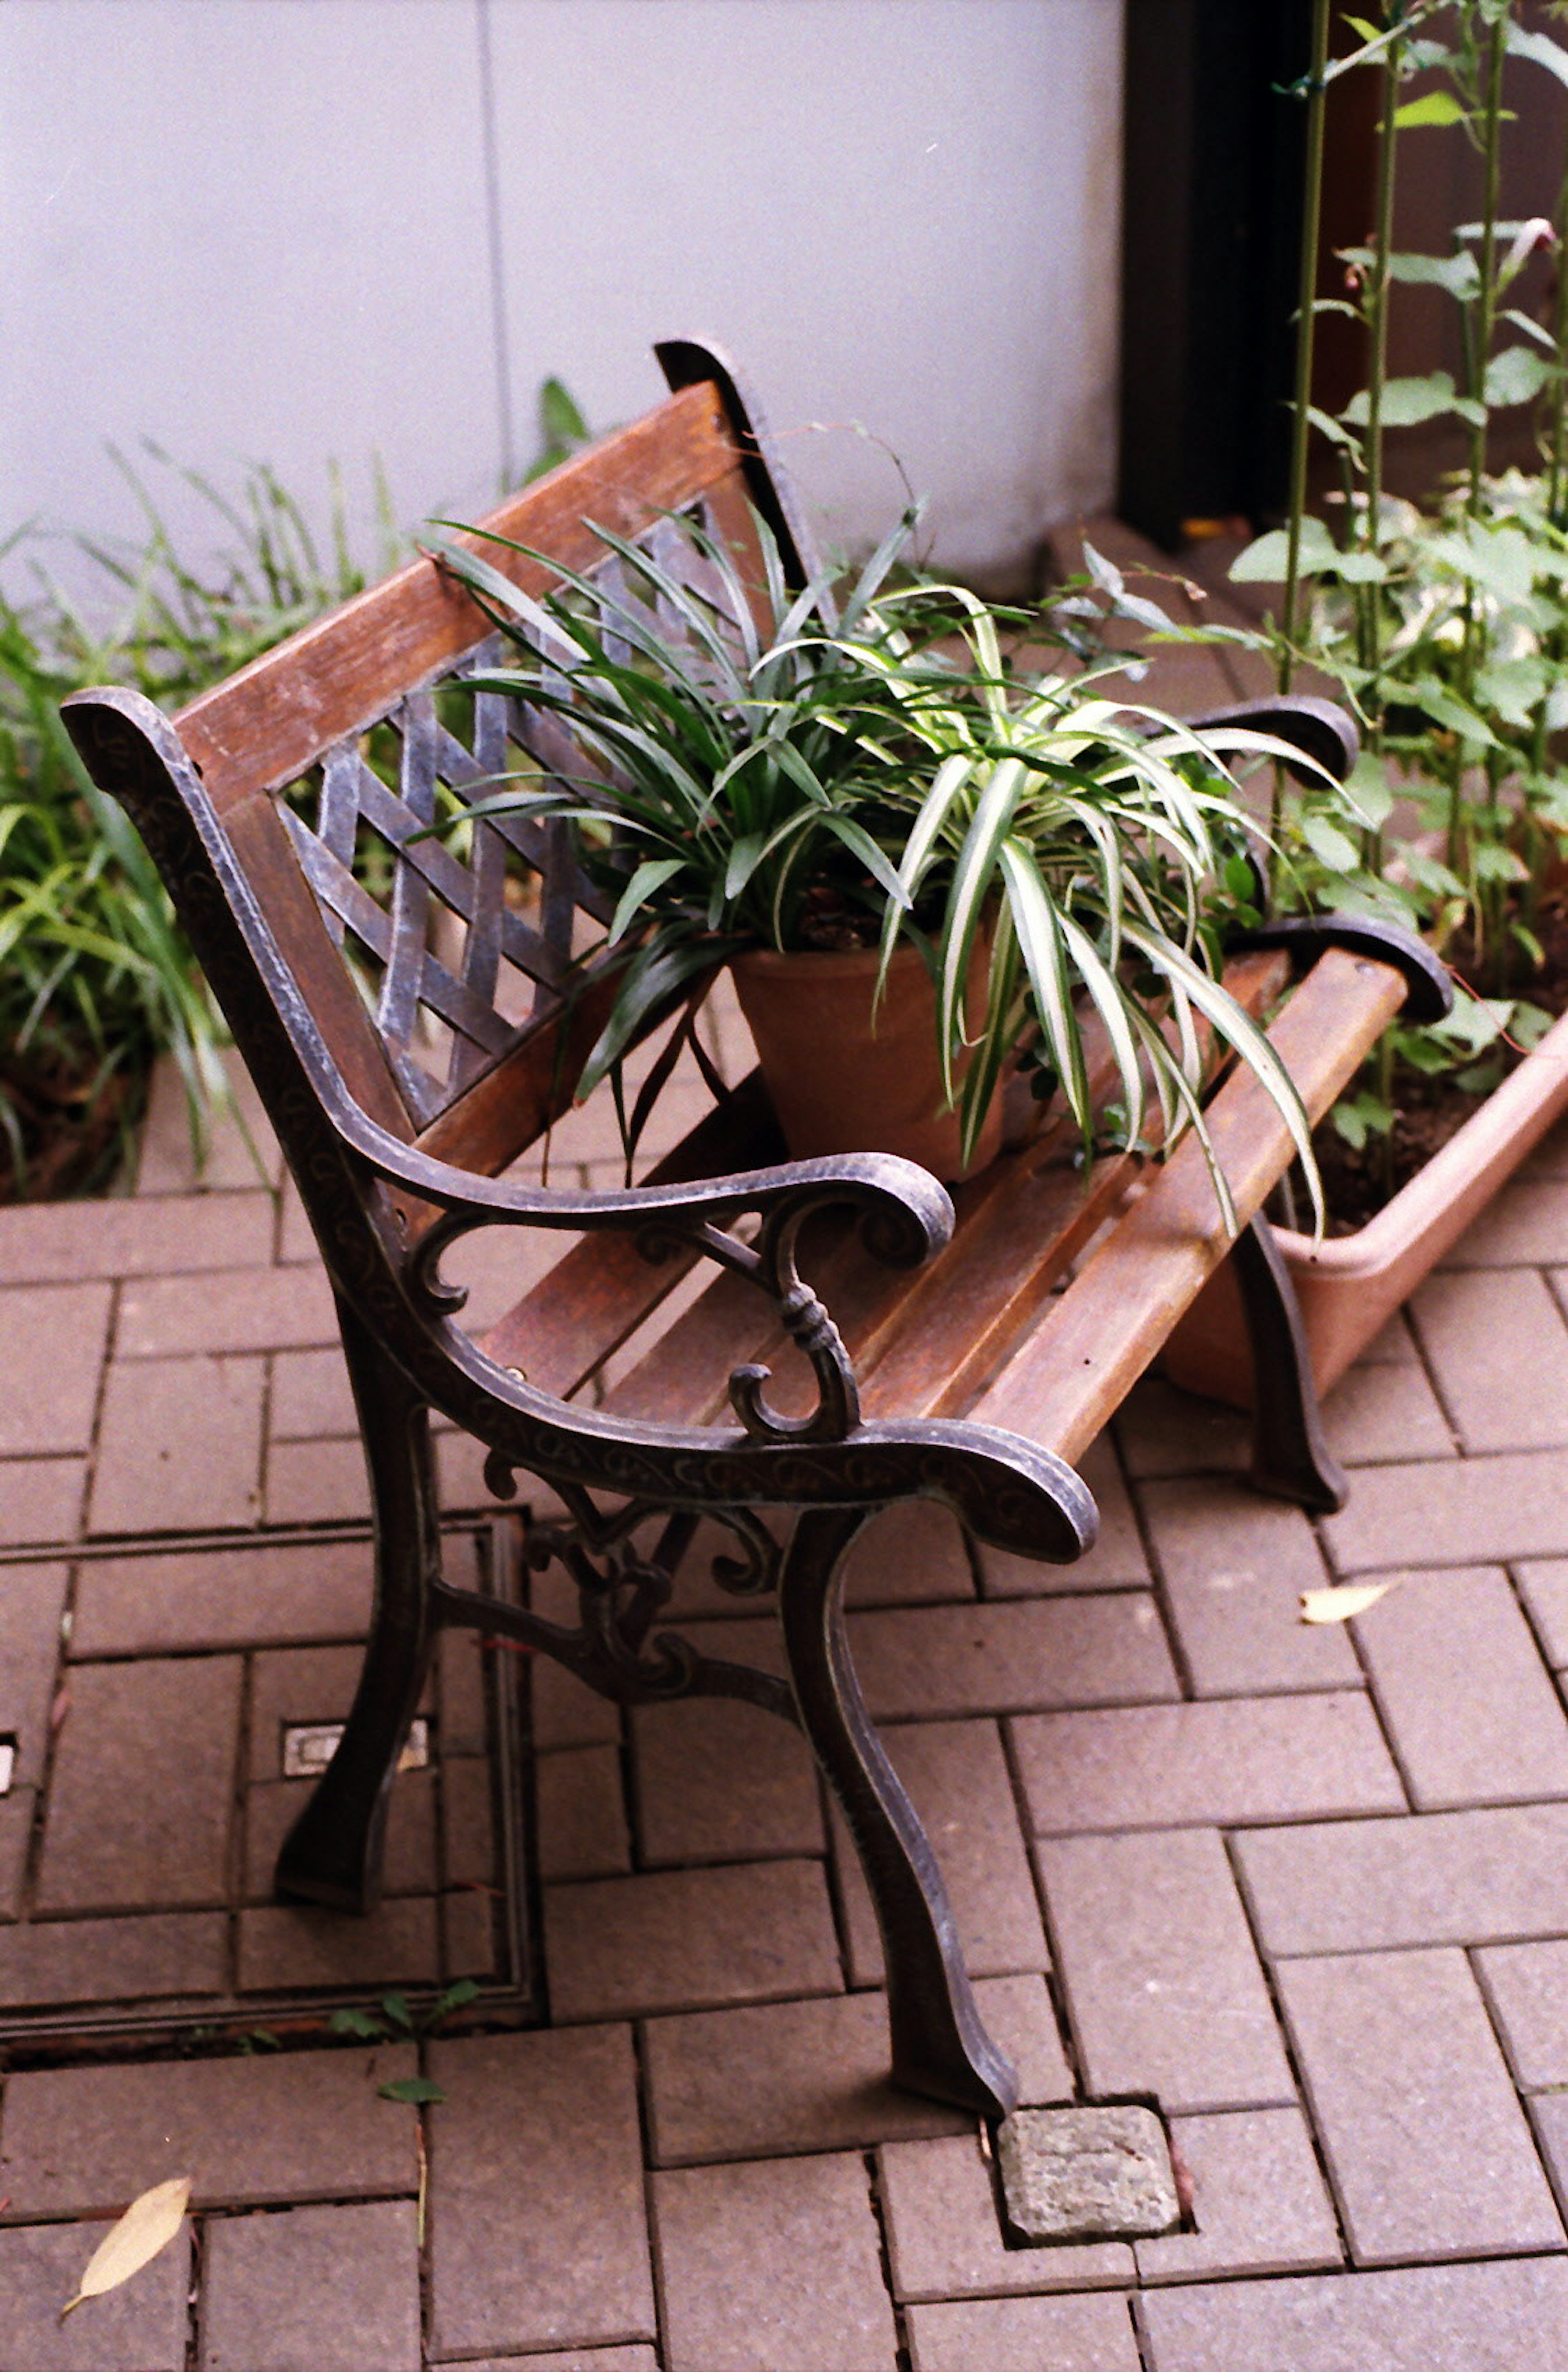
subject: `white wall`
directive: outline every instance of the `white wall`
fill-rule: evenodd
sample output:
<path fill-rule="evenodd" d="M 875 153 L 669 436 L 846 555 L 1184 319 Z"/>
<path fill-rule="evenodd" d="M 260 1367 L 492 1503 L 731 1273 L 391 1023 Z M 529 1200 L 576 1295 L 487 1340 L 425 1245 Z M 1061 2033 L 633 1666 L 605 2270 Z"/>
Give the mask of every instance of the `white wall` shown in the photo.
<path fill-rule="evenodd" d="M 662 391 L 647 346 L 658 334 L 699 333 L 726 343 L 749 371 L 829 541 L 862 545 L 881 533 L 900 499 L 895 472 L 854 422 L 890 444 L 931 505 L 936 560 L 1001 579 L 1025 567 L 1047 523 L 1102 503 L 1111 489 L 1122 0 L 3 0 L 0 51 L 0 536 L 24 518 L 128 531 L 135 506 L 103 451 L 147 436 L 231 486 L 244 459 L 266 459 L 318 510 L 331 456 L 365 497 L 369 454 L 381 455 L 402 518 L 483 506 L 506 466 L 532 451 L 534 390 L 556 371 L 601 426 L 645 410 Z"/>

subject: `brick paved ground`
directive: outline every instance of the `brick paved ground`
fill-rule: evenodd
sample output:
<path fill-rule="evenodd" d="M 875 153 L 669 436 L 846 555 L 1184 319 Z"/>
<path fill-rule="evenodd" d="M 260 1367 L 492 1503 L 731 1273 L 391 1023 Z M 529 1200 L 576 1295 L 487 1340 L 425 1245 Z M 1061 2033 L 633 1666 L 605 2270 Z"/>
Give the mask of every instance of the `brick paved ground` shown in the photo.
<path fill-rule="evenodd" d="M 0 2105 L 0 2372 L 402 2372 L 454 2365 L 671 2372 L 1514 2372 L 1568 2360 L 1568 1729 L 1561 1690 L 1568 1652 L 1568 1133 L 1549 1144 L 1333 1399 L 1330 1428 L 1355 1483 L 1349 1509 L 1321 1525 L 1240 1489 L 1238 1423 L 1149 1383 L 1090 1461 L 1106 1519 L 1101 1546 L 1070 1573 L 1005 1562 L 979 1573 L 945 1517 L 892 1518 L 857 1576 L 857 1645 L 872 1701 L 947 1869 L 986 2014 L 1023 2064 L 1030 2101 L 1154 2095 L 1191 2177 L 1195 2228 L 1161 2240 L 1020 2250 L 1003 2245 L 991 2171 L 972 2127 L 885 2085 L 876 1931 L 797 1740 L 745 1706 L 704 1703 L 621 1716 L 553 1673 L 537 1679 L 538 1840 L 551 2024 L 345 2049 L 11 2069 Z M 365 1500 L 325 1292 L 294 1209 L 227 1140 L 198 1193 L 165 1110 L 134 1196 L 101 1205 L 0 1211 L 0 1730 L 17 1749 L 0 1817 L 0 2012 L 123 1999 L 195 2005 L 291 1984 L 429 1980 L 490 1965 L 487 1730 L 472 1669 L 442 1673 L 436 1769 L 401 1780 L 390 1901 L 372 1936 L 265 1904 L 265 1865 L 296 1788 L 275 1766 L 279 1723 L 339 1710 L 366 1587 L 362 1549 L 256 1545 L 256 1527 L 351 1526 Z M 54 2319 L 104 2220 L 148 2183 L 185 2171 L 197 2180 L 190 2237 L 116 2296 Z M 1353 1573 L 1411 1576 L 1349 1629 L 1303 1629 L 1296 1593 Z M 682 1590 L 693 1634 L 766 1661 L 771 1624 L 695 1581 Z M 380 2084 L 422 2068 L 447 2096 L 423 2111 L 381 2099 Z M 444 1463 L 453 1510 L 478 1506 L 475 1460 L 453 1439 Z"/>

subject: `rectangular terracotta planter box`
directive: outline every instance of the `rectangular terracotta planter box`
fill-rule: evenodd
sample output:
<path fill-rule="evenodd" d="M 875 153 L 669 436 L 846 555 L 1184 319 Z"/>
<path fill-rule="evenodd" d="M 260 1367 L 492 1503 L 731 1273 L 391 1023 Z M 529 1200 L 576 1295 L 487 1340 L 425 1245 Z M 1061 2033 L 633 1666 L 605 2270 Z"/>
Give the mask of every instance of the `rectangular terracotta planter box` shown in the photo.
<path fill-rule="evenodd" d="M 1568 1017 L 1559 1020 L 1480 1110 L 1374 1219 L 1354 1234 L 1318 1244 L 1293 1230 L 1275 1228 L 1298 1298 L 1318 1391 L 1327 1392 L 1461 1235 L 1568 1105 Z M 1167 1340 L 1163 1366 L 1171 1381 L 1244 1409 L 1252 1403 L 1251 1359 L 1231 1264 L 1225 1263 Z"/>

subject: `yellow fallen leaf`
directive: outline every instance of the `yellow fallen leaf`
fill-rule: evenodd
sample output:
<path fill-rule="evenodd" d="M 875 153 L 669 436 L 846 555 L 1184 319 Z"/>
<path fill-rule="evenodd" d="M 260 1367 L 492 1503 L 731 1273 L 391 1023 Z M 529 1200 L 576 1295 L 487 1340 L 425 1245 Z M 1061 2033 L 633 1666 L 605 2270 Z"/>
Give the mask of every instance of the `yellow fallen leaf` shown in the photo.
<path fill-rule="evenodd" d="M 133 2202 L 99 2245 L 81 2276 L 77 2293 L 61 2311 L 61 2320 L 87 2297 L 100 2295 L 119 2286 L 145 2266 L 178 2234 L 185 2217 L 192 2189 L 192 2177 L 168 2180 L 149 2189 Z"/>
<path fill-rule="evenodd" d="M 1310 1624 L 1342 1622 L 1366 1610 L 1398 1584 L 1395 1580 L 1376 1584 L 1326 1587 L 1303 1592 L 1300 1599 L 1302 1622 Z"/>

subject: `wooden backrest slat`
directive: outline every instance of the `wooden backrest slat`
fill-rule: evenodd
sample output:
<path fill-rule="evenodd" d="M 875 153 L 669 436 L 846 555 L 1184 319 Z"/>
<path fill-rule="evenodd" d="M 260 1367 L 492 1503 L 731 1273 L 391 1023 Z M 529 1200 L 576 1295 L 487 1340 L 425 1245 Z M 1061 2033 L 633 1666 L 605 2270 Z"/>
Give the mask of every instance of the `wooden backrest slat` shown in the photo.
<path fill-rule="evenodd" d="M 466 595 L 430 560 L 420 559 L 250 666 L 181 711 L 177 726 L 220 814 L 247 794 L 293 783 L 332 745 L 371 727 L 413 687 L 434 680 L 490 631 Z M 686 388 L 648 415 L 510 499 L 482 523 L 489 529 L 546 551 L 564 566 L 589 570 L 604 557 L 589 521 L 634 536 L 661 511 L 681 509 L 741 471 L 742 460 L 713 387 Z M 548 588 L 552 574 L 539 564 L 477 540 L 472 547 L 535 595 Z"/>

